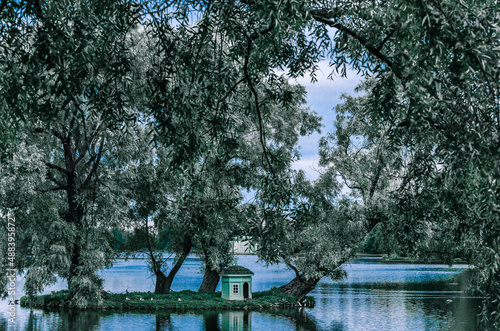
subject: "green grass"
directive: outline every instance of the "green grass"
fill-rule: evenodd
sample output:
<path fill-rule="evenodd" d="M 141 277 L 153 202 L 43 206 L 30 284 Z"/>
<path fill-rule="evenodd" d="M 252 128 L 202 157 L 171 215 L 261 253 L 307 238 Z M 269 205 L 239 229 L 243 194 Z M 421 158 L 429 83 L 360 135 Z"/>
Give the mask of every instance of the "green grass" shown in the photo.
<path fill-rule="evenodd" d="M 160 310 L 210 309 L 256 309 L 276 307 L 285 308 L 297 306 L 297 298 L 293 297 L 289 297 L 281 293 L 278 288 L 273 288 L 267 291 L 257 292 L 253 292 L 253 300 L 245 301 L 228 301 L 220 297 L 222 292 L 210 293 L 204 293 L 187 290 L 168 294 L 155 294 L 151 292 L 135 292 L 120 294 L 106 293 L 102 305 L 91 301 L 86 309 L 128 310 L 147 310 L 151 311 Z M 69 298 L 70 291 L 66 290 L 62 290 L 51 294 L 31 297 L 25 296 L 21 298 L 21 306 L 24 307 L 53 309 L 68 308 L 72 308 Z M 311 307 L 315 305 L 314 297 L 306 296 L 307 306 Z"/>

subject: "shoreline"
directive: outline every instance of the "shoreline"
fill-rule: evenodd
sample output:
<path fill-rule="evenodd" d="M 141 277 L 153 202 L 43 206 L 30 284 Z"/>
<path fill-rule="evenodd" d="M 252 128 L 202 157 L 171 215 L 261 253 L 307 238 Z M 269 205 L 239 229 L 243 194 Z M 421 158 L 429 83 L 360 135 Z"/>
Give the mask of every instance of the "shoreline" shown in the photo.
<path fill-rule="evenodd" d="M 109 310 L 132 311 L 147 311 L 168 310 L 172 311 L 181 310 L 212 310 L 216 309 L 221 310 L 235 310 L 239 309 L 250 310 L 256 310 L 270 308 L 287 308 L 314 307 L 315 303 L 315 299 L 311 296 L 307 296 L 304 304 L 299 305 L 296 297 L 289 297 L 284 294 L 277 288 L 273 288 L 269 290 L 253 293 L 253 299 L 244 301 L 229 301 L 221 298 L 221 292 L 207 293 L 185 290 L 177 292 L 172 291 L 168 294 L 157 294 L 149 292 L 112 293 L 104 292 L 104 299 L 102 303 L 90 302 L 86 308 L 78 308 L 81 310 Z M 21 297 L 20 302 L 21 307 L 26 308 L 46 309 L 50 310 L 59 309 L 76 309 L 71 306 L 69 296 L 70 290 L 62 290 L 50 294 L 31 297 L 25 296 Z"/>

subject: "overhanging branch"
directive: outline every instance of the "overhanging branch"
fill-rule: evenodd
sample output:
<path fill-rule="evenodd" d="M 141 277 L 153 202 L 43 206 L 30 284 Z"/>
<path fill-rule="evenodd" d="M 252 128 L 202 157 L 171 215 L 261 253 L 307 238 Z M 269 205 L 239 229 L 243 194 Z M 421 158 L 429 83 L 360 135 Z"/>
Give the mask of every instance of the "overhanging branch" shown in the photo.
<path fill-rule="evenodd" d="M 334 21 L 329 18 L 322 15 L 320 10 L 313 10 L 309 12 L 311 17 L 318 22 L 323 23 L 329 26 L 337 29 L 342 32 L 347 34 L 355 39 L 368 51 L 374 56 L 383 62 L 389 67 L 390 67 L 396 76 L 400 79 L 402 79 L 402 75 L 395 66 L 395 64 L 386 56 L 382 53 L 380 49 L 383 44 L 376 48 L 374 46 L 370 45 L 368 41 L 365 37 L 360 35 L 354 31 L 337 22 Z M 393 31 L 390 35 L 395 32 Z"/>
<path fill-rule="evenodd" d="M 247 52 L 245 57 L 243 69 L 245 77 L 248 83 L 250 89 L 254 98 L 255 107 L 258 118 L 259 132 L 259 138 L 261 145 L 263 149 L 264 157 L 271 173 L 275 176 L 275 173 L 268 156 L 265 139 L 265 134 L 263 126 L 263 122 L 259 104 L 258 95 L 254 87 L 250 76 L 248 70 L 249 59 L 251 52 L 253 41 L 259 37 L 273 30 L 275 26 L 273 23 L 271 26 L 264 30 L 258 33 L 254 33 L 249 39 L 247 45 Z"/>

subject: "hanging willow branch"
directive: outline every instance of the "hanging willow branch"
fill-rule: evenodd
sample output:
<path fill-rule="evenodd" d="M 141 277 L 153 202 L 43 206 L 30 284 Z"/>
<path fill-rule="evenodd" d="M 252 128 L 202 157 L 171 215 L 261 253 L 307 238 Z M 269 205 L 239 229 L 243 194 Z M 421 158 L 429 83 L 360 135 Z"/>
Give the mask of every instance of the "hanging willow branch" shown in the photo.
<path fill-rule="evenodd" d="M 249 59 L 251 52 L 253 41 L 265 34 L 266 34 L 274 29 L 275 25 L 273 23 L 271 26 L 264 30 L 259 33 L 253 34 L 249 39 L 247 45 L 247 52 L 246 54 L 243 68 L 245 77 L 254 98 L 256 112 L 258 117 L 259 133 L 259 137 L 262 148 L 263 149 L 264 157 L 271 173 L 275 176 L 275 172 L 270 162 L 266 147 L 266 142 L 264 129 L 263 124 L 262 115 L 260 111 L 258 95 L 253 84 L 250 76 L 248 70 Z"/>

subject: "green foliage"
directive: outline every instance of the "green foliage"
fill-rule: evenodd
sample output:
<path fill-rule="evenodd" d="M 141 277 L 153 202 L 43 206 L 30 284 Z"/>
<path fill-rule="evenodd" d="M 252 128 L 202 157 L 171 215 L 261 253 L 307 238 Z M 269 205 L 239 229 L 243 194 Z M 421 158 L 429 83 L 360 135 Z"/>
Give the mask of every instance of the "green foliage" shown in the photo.
<path fill-rule="evenodd" d="M 111 245 L 113 249 L 113 251 L 117 252 L 121 252 L 124 250 L 125 244 L 128 238 L 128 234 L 127 233 L 116 228 L 111 231 L 110 242 Z"/>
<path fill-rule="evenodd" d="M 11 197 L 1 202 L 0 210 L 12 210 L 18 224 L 16 267 L 26 275 L 25 291 L 33 295 L 55 281 L 55 275 L 68 279 L 73 305 L 84 307 L 90 297 L 99 300 L 102 282 L 95 272 L 110 264 L 113 253 L 108 241 L 108 229 L 117 226 L 122 215 L 123 201 L 116 193 L 111 182 L 120 132 L 116 129 L 135 116 L 132 110 L 135 91 L 131 89 L 130 76 L 132 57 L 128 50 L 131 45 L 126 36 L 136 27 L 139 18 L 137 8 L 131 2 L 47 1 L 24 2 L 6 1 L 1 4 L 0 55 L 0 139 L 6 143 L 7 153 L 2 149 L 1 171 L 3 180 L 5 171 L 14 173 L 14 182 L 4 187 L 4 193 Z M 36 180 L 21 168 L 30 163 L 38 167 Z M 17 161 L 21 157 L 30 159 L 19 166 Z M 28 195 L 16 195 L 18 189 Z"/>
<path fill-rule="evenodd" d="M 11 210 L 17 225 L 16 232 L 16 242 L 19 246 L 16 253 L 16 267 L 21 271 L 26 271 L 25 291 L 33 295 L 55 281 L 55 275 L 68 279 L 74 295 L 75 305 L 85 305 L 86 299 L 98 292 L 103 282 L 95 275 L 99 269 L 108 266 L 113 255 L 108 239 L 109 235 L 108 228 L 119 225 L 124 201 L 115 195 L 115 189 L 109 179 L 113 173 L 113 165 L 105 160 L 113 158 L 112 148 L 114 141 L 109 131 L 96 129 L 96 123 L 89 117 L 85 127 L 76 128 L 72 121 L 68 129 L 68 122 L 62 121 L 48 131 L 41 126 L 26 126 L 23 132 L 25 138 L 24 142 L 11 149 L 12 158 L 0 165 L 1 172 L 14 174 L 1 178 L 9 181 L 2 189 L 2 194 L 6 196 L 2 201 L 1 210 Z M 87 147 L 80 139 L 88 133 L 91 138 Z M 66 129 L 65 139 L 60 132 Z"/>
<path fill-rule="evenodd" d="M 45 120 L 51 120 L 61 116 L 67 116 L 73 106 L 86 104 L 89 109 L 99 109 L 103 118 L 121 121 L 128 116 L 126 108 L 130 105 L 127 76 L 132 65 L 126 36 L 137 23 L 139 18 L 137 7 L 130 1 L 109 1 L 105 2 L 81 1 L 59 1 L 25 2 L 6 1 L 2 6 L 2 28 L 0 32 L 2 43 L 0 55 L 2 94 L 1 92 L 2 107 L 6 109 L 3 119 L 15 118 L 28 119 L 30 114 Z"/>
<path fill-rule="evenodd" d="M 372 229 L 365 238 L 362 247 L 362 252 L 374 254 L 388 254 L 392 252 L 392 248 L 391 241 L 386 232 L 385 226 L 381 222 Z"/>

